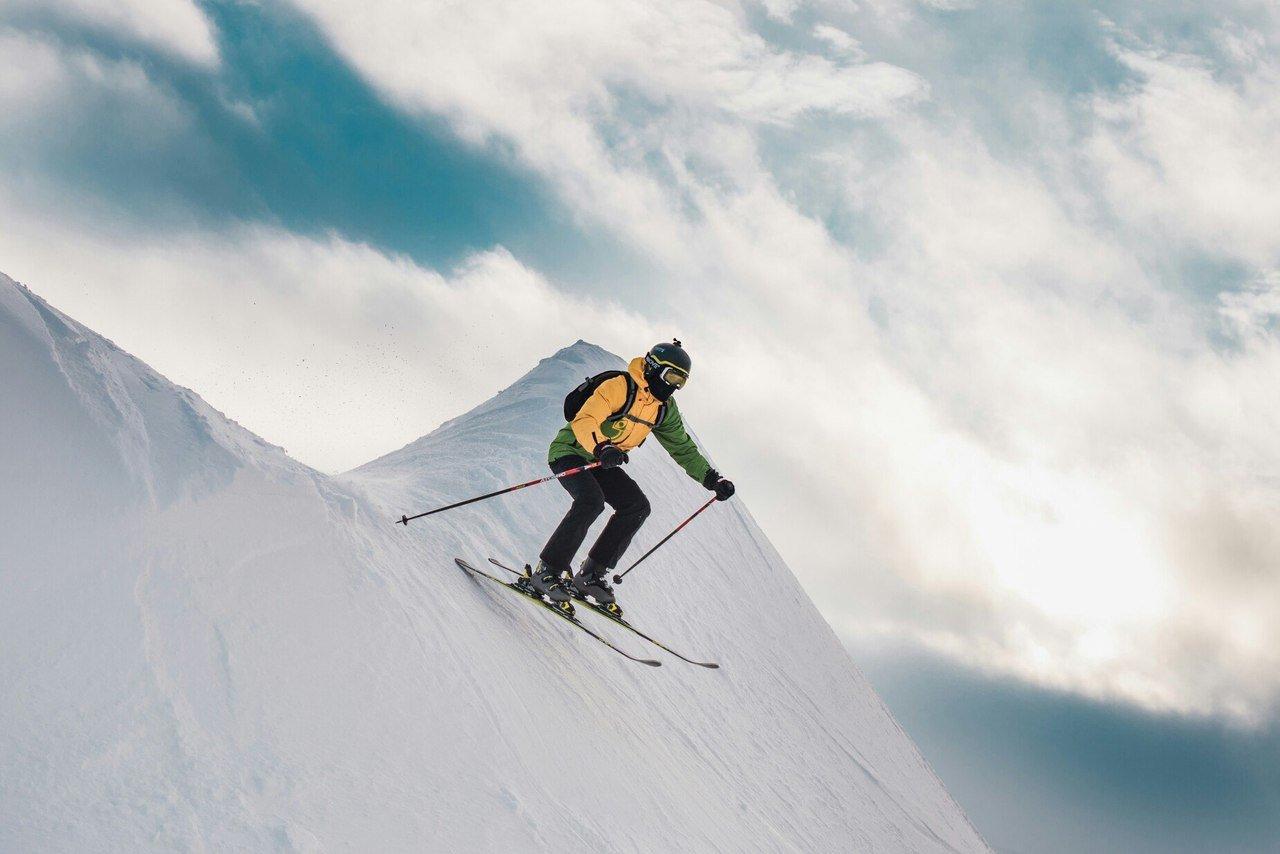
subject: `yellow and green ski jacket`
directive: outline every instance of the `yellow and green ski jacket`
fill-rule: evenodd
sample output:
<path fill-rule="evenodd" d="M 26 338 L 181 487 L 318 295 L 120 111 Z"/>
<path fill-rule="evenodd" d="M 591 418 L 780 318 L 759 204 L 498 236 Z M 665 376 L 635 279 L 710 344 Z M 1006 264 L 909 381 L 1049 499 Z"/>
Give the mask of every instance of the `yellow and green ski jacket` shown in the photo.
<path fill-rule="evenodd" d="M 594 450 L 601 441 L 609 441 L 625 452 L 639 447 L 652 432 L 675 461 L 695 480 L 701 483 L 711 466 L 687 433 L 674 399 L 668 399 L 664 404 L 652 395 L 643 376 L 644 357 L 638 357 L 629 362 L 628 371 L 637 388 L 635 398 L 629 411 L 613 416 L 625 406 L 628 392 L 627 377 L 616 376 L 602 383 L 581 407 L 576 417 L 559 431 L 550 445 L 548 457 L 549 463 L 571 454 L 589 461 L 595 459 Z"/>

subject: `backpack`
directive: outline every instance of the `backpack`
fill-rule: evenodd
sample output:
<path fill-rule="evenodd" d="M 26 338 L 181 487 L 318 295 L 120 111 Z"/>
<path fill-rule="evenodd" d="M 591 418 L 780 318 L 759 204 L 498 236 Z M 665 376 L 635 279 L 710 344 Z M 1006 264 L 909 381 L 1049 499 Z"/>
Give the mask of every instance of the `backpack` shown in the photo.
<path fill-rule="evenodd" d="M 625 377 L 627 382 L 627 394 L 623 406 L 611 414 L 609 421 L 629 413 L 634 403 L 638 388 L 637 383 L 629 372 L 620 370 L 609 370 L 587 378 L 566 395 L 563 406 L 563 413 L 566 421 L 573 421 L 582 407 L 601 384 L 619 376 Z M 649 427 L 656 427 L 661 424 L 665 417 L 667 407 L 665 403 L 660 407 L 656 422 Z"/>

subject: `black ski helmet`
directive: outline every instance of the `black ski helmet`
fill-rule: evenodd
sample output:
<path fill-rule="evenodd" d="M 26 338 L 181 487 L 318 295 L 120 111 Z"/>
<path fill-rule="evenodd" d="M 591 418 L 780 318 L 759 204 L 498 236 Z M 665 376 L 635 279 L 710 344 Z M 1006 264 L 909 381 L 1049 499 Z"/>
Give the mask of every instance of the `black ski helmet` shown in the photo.
<path fill-rule="evenodd" d="M 677 338 L 670 343 L 665 342 L 654 345 L 644 358 L 644 369 L 643 374 L 650 391 L 658 399 L 664 401 L 687 382 L 691 368 L 691 359 Z"/>

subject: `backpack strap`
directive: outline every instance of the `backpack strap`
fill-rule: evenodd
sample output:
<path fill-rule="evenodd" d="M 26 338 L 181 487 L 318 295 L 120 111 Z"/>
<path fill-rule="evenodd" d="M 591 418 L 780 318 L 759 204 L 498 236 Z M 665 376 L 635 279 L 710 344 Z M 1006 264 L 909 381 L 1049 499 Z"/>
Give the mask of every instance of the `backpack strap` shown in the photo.
<path fill-rule="evenodd" d="M 580 388 L 591 387 L 593 391 L 605 383 L 619 376 L 625 378 L 627 385 L 627 393 L 622 407 L 612 413 L 607 420 L 613 420 L 624 419 L 643 424 L 654 430 L 661 425 L 668 411 L 668 406 L 665 402 L 661 403 L 655 421 L 651 423 L 630 414 L 638 392 L 638 384 L 628 371 L 614 370 L 600 373 L 593 377 L 588 377 Z"/>
<path fill-rule="evenodd" d="M 625 378 L 627 383 L 627 394 L 622 408 L 611 415 L 610 421 L 629 414 L 634 404 L 638 391 L 638 385 L 629 372 L 619 371 L 617 373 Z"/>

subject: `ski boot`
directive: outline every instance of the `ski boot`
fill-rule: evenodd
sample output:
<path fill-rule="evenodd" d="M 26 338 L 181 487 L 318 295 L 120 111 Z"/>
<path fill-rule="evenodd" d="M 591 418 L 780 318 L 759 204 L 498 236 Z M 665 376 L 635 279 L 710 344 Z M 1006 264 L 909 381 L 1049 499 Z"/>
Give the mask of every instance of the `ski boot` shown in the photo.
<path fill-rule="evenodd" d="M 616 602 L 615 596 L 608 579 L 608 568 L 600 565 L 588 556 L 582 563 L 579 571 L 570 582 L 574 595 L 595 606 L 617 620 L 622 618 L 622 611 Z"/>
<path fill-rule="evenodd" d="M 529 565 L 525 564 L 525 574 L 517 583 L 535 595 L 560 610 L 572 615 L 573 611 L 570 594 L 563 584 L 561 573 L 549 567 L 540 560 L 536 567 L 531 569 Z"/>

